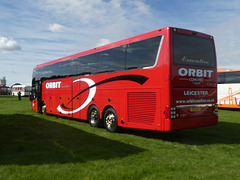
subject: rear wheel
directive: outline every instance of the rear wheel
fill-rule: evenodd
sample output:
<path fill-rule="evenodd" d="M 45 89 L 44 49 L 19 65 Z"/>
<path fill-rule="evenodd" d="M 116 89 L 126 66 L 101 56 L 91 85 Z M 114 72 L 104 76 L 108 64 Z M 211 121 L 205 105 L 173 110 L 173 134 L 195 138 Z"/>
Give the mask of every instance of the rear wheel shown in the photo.
<path fill-rule="evenodd" d="M 92 106 L 91 106 L 88 112 L 88 121 L 90 125 L 90 126 L 95 127 L 100 127 L 100 117 L 98 108 L 94 105 Z"/>
<path fill-rule="evenodd" d="M 104 116 L 104 120 L 103 118 L 104 124 L 104 125 L 107 131 L 112 132 L 117 132 L 118 128 L 117 123 L 117 116 L 116 112 L 113 108 L 109 108 L 105 111 Z"/>

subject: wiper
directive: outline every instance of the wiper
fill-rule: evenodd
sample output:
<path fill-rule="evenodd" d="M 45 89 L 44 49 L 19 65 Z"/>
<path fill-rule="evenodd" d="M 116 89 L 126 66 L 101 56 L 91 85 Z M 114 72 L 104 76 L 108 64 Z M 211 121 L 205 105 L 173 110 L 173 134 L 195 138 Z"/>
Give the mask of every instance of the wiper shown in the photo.
<path fill-rule="evenodd" d="M 88 75 L 93 73 L 90 72 L 83 72 L 78 75 Z"/>
<path fill-rule="evenodd" d="M 116 70 L 105 70 L 101 71 L 96 72 L 98 73 L 102 73 L 113 72 Z"/>
<path fill-rule="evenodd" d="M 138 67 L 134 66 L 133 67 L 129 67 L 125 68 L 128 70 L 133 69 L 138 69 Z"/>

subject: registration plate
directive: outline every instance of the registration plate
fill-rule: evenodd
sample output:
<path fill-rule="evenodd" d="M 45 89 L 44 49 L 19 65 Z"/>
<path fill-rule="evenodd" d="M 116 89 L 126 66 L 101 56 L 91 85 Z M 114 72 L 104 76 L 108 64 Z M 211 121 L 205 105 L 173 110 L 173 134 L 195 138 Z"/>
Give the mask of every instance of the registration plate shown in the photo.
<path fill-rule="evenodd" d="M 201 111 L 201 108 L 199 107 L 191 107 L 190 110 L 192 112 Z"/>

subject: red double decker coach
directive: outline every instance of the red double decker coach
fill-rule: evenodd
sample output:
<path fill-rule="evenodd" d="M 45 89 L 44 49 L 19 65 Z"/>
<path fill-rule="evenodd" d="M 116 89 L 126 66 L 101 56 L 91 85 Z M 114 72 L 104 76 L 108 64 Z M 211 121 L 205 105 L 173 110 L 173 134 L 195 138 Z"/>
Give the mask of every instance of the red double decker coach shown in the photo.
<path fill-rule="evenodd" d="M 213 37 L 202 33 L 183 29 L 168 27 L 157 30 L 126 39 L 72 55 L 42 64 L 36 66 L 33 71 L 32 90 L 32 107 L 34 111 L 61 116 L 80 119 L 88 121 L 91 126 L 98 127 L 102 125 L 110 132 L 115 132 L 120 127 L 164 131 L 183 129 L 214 125 L 218 124 L 217 93 L 217 81 L 216 58 L 214 42 Z"/>

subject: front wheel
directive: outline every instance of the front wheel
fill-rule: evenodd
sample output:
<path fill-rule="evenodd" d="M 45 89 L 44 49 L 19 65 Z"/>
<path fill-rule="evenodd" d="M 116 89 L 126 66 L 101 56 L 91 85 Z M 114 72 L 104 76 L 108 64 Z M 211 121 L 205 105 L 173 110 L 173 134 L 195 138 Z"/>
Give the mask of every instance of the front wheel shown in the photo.
<path fill-rule="evenodd" d="M 107 131 L 112 132 L 117 132 L 118 128 L 117 121 L 117 116 L 116 112 L 113 108 L 109 108 L 105 111 L 104 116 L 104 125 Z"/>

